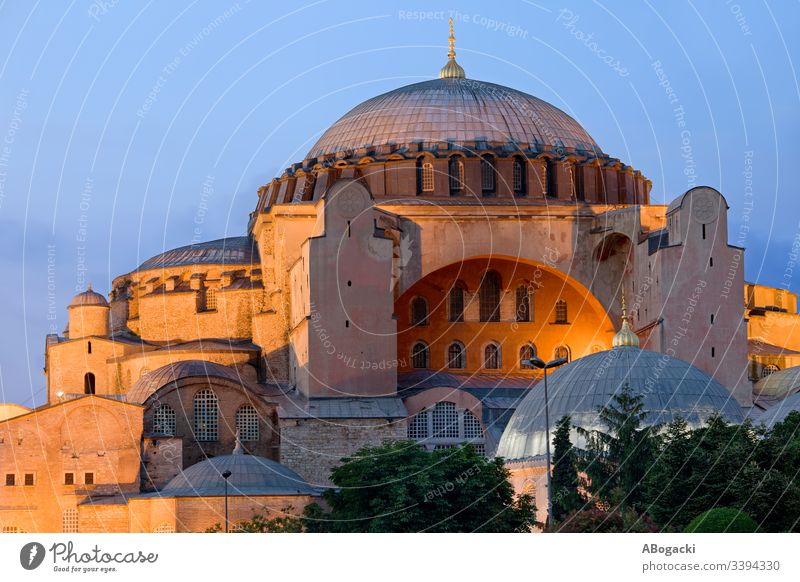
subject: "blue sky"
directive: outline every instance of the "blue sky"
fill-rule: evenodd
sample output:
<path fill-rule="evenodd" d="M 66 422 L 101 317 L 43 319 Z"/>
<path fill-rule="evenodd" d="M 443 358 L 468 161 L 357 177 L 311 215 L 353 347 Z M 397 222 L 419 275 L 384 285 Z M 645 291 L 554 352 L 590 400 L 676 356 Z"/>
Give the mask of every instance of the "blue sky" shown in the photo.
<path fill-rule="evenodd" d="M 796 66 L 800 59 L 800 6 L 796 2 L 704 1 L 680 2 L 377 2 L 321 1 L 310 3 L 74 1 L 70 3 L 1 2 L 0 14 L 0 265 L 5 275 L 0 291 L 0 400 L 40 405 L 44 399 L 43 355 L 45 333 L 66 327 L 68 299 L 88 281 L 105 294 L 112 277 L 129 271 L 162 249 L 244 233 L 257 188 L 303 156 L 322 131 L 359 101 L 399 86 L 434 77 L 446 60 L 447 16 L 455 17 L 458 59 L 469 77 L 516 87 L 553 103 L 578 119 L 606 152 L 638 168 L 653 181 L 652 202 L 666 203 L 696 183 L 720 188 L 730 204 L 730 241 L 747 247 L 746 278 L 800 290 L 793 266 L 792 243 L 800 234 L 796 172 L 800 155 L 800 91 Z"/>

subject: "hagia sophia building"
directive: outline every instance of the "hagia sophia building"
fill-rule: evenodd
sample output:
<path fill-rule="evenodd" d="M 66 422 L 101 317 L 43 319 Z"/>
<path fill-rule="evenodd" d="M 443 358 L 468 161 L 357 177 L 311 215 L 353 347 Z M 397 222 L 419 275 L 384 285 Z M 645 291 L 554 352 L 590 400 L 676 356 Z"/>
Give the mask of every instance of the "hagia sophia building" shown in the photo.
<path fill-rule="evenodd" d="M 451 30 L 450 52 L 438 78 L 401 87 L 358 104 L 330 127 L 303 158 L 260 189 L 244 235 L 167 250 L 114 279 L 107 296 L 90 287 L 72 299 L 66 331 L 45 337 L 46 404 L 33 409 L 0 403 L 0 526 L 3 532 L 200 532 L 224 520 L 224 486 L 228 485 L 231 521 L 300 511 L 330 484 L 330 471 L 344 456 L 391 439 L 414 439 L 431 450 L 471 443 L 484 455 L 505 457 L 516 490 L 534 492 L 540 513 L 546 510 L 542 374 L 526 362 L 532 357 L 570 360 L 549 376 L 551 424 L 567 413 L 584 429 L 597 426 L 597 412 L 626 381 L 643 394 L 653 424 L 682 415 L 695 427 L 717 412 L 736 423 L 748 416 L 774 421 L 800 405 L 800 323 L 795 293 L 743 281 L 744 249 L 728 244 L 727 200 L 712 187 L 695 187 L 665 205 L 650 204 L 651 183 L 640 171 L 609 155 L 573 118 L 551 104 L 518 90 L 469 78 L 456 61 Z"/>

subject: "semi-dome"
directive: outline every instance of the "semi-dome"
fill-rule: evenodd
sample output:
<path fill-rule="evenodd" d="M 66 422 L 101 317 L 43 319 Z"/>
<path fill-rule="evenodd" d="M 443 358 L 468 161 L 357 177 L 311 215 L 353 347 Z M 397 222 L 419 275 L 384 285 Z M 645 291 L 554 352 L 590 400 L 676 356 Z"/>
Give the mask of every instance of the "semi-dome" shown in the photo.
<path fill-rule="evenodd" d="M 205 378 L 217 378 L 241 384 L 245 381 L 236 369 L 205 360 L 187 360 L 170 363 L 145 374 L 134 383 L 129 390 L 126 397 L 129 402 L 142 403 L 158 390 L 182 378 L 198 377 Z"/>
<path fill-rule="evenodd" d="M 215 264 L 253 264 L 259 261 L 257 246 L 252 238 L 248 236 L 231 237 L 189 245 L 165 251 L 146 260 L 138 267 L 137 271 L 192 265 Z"/>
<path fill-rule="evenodd" d="M 800 391 L 800 366 L 785 369 L 771 374 L 766 377 L 761 379 L 754 385 L 753 394 L 755 400 L 763 404 L 770 405 L 792 395 Z"/>
<path fill-rule="evenodd" d="M 690 427 L 700 427 L 712 414 L 721 413 L 729 422 L 740 423 L 743 419 L 742 410 L 725 387 L 701 370 L 684 361 L 659 353 L 628 346 L 622 346 L 581 358 L 556 370 L 548 379 L 549 407 L 551 430 L 564 415 L 571 415 L 573 425 L 588 430 L 605 430 L 599 419 L 598 409 L 610 403 L 613 396 L 628 382 L 633 390 L 644 395 L 644 407 L 648 415 L 645 423 L 652 425 L 667 423 L 678 417 L 685 419 Z M 546 449 L 544 396 L 543 383 L 538 383 L 519 405 L 509 422 L 498 446 L 497 455 L 510 460 L 526 458 L 544 454 Z M 574 433 L 573 440 L 579 447 L 586 443 Z"/>
<path fill-rule="evenodd" d="M 267 458 L 257 456 L 240 454 L 231 454 L 207 459 L 189 467 L 170 480 L 158 494 L 165 496 L 184 497 L 221 496 L 225 494 L 225 480 L 221 475 L 226 471 L 230 471 L 228 482 L 228 495 L 259 496 L 273 495 L 278 496 L 317 495 L 317 490 L 290 468 Z"/>
<path fill-rule="evenodd" d="M 767 428 L 771 428 L 775 425 L 783 421 L 791 412 L 800 412 L 800 392 L 797 392 L 776 403 L 755 419 L 755 424 L 764 424 Z"/>
<path fill-rule="evenodd" d="M 484 142 L 490 145 L 507 144 L 512 147 L 521 144 L 554 149 L 569 148 L 602 154 L 600 147 L 578 122 L 560 109 L 538 98 L 518 90 L 492 83 L 453 76 L 408 85 L 367 100 L 354 108 L 332 125 L 309 151 L 305 159 L 324 157 L 361 148 L 421 142 L 465 144 L 471 142 Z"/>
<path fill-rule="evenodd" d="M 68 307 L 91 306 L 101 306 L 108 307 L 108 303 L 105 297 L 92 289 L 91 284 L 89 284 L 86 291 L 81 292 L 74 296 Z"/>

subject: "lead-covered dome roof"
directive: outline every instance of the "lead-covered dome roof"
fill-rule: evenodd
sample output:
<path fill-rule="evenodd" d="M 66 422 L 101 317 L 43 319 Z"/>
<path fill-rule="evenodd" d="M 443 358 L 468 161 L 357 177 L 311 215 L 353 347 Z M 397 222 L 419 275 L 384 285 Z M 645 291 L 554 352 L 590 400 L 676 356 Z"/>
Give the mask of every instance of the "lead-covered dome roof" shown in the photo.
<path fill-rule="evenodd" d="M 225 494 L 225 479 L 221 476 L 226 470 L 231 473 L 228 479 L 228 495 L 262 496 L 271 495 L 289 496 L 298 495 L 318 495 L 317 490 L 290 468 L 264 457 L 240 454 L 232 454 L 207 459 L 189 467 L 176 476 L 160 491 L 159 495 L 180 497 L 195 496 L 221 496 Z"/>
<path fill-rule="evenodd" d="M 770 405 L 794 394 L 800 391 L 800 366 L 775 372 L 759 380 L 754 386 L 753 393 L 754 399 L 763 404 Z"/>
<path fill-rule="evenodd" d="M 244 385 L 245 381 L 236 369 L 205 360 L 185 360 L 170 363 L 145 374 L 134 383 L 128 391 L 126 398 L 128 402 L 137 403 L 143 403 L 153 394 L 162 388 L 184 378 L 191 378 L 220 379 Z"/>
<path fill-rule="evenodd" d="M 632 347 L 617 347 L 611 350 L 583 357 L 556 370 L 548 377 L 549 407 L 551 430 L 564 415 L 571 415 L 573 425 L 589 430 L 606 430 L 599 420 L 598 409 L 608 404 L 628 381 L 635 393 L 644 394 L 644 408 L 648 414 L 646 422 L 650 425 L 667 423 L 680 416 L 693 428 L 701 426 L 712 414 L 721 413 L 728 422 L 739 423 L 743 420 L 742 410 L 725 387 L 701 370 L 686 362 L 664 354 Z M 544 397 L 543 383 L 535 385 L 517 408 L 505 429 L 496 454 L 510 460 L 526 458 L 544 454 L 546 449 Z M 573 433 L 573 441 L 580 447 L 586 444 Z"/>
<path fill-rule="evenodd" d="M 76 294 L 71 301 L 68 307 L 91 306 L 99 306 L 108 307 L 108 302 L 104 296 L 94 291 L 90 284 L 86 291 Z"/>
<path fill-rule="evenodd" d="M 603 152 L 585 129 L 574 119 L 558 108 L 538 98 L 518 90 L 492 83 L 463 78 L 444 78 L 409 85 L 388 92 L 368 100 L 355 107 L 336 122 L 326 131 L 308 153 L 306 159 L 323 157 L 360 148 L 421 142 L 457 143 L 482 142 L 489 144 L 525 144 L 591 151 L 599 155 Z"/>

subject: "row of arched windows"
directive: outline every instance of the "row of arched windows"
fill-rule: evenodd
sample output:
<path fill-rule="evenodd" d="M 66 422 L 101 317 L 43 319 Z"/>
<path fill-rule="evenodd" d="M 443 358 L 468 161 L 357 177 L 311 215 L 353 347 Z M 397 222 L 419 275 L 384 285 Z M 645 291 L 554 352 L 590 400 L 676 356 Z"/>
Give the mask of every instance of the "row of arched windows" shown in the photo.
<path fill-rule="evenodd" d="M 446 354 L 446 368 L 460 370 L 466 368 L 466 347 L 461 342 L 455 341 L 448 346 Z M 413 368 L 420 369 L 430 368 L 430 347 L 424 341 L 419 341 L 413 344 L 411 352 L 411 363 Z M 499 343 L 491 342 L 484 347 L 483 354 L 483 368 L 493 370 L 502 368 L 502 351 Z M 530 343 L 522 346 L 519 351 L 519 366 L 524 369 L 531 369 L 531 365 L 524 363 L 537 356 L 537 350 L 535 345 Z M 557 346 L 554 351 L 554 358 L 565 358 L 571 361 L 571 353 L 568 346 Z"/>
<path fill-rule="evenodd" d="M 197 441 L 206 442 L 219 440 L 219 405 L 217 396 L 211 389 L 205 389 L 196 393 L 193 400 L 194 416 L 194 435 Z M 239 407 L 235 414 L 235 426 L 241 441 L 246 442 L 258 441 L 260 437 L 259 414 L 252 405 L 246 404 Z M 172 436 L 176 435 L 176 414 L 174 409 L 166 403 L 156 403 L 153 412 L 153 433 Z"/>
<path fill-rule="evenodd" d="M 454 155 L 448 159 L 448 175 L 449 195 L 456 196 L 463 194 L 466 189 L 465 180 L 464 162 L 462 156 Z M 423 195 L 434 192 L 434 167 L 430 159 L 420 155 L 416 162 L 416 186 L 418 195 Z M 481 171 L 481 195 L 486 196 L 492 196 L 496 194 L 497 186 L 497 174 L 494 155 L 485 154 L 480 157 Z M 527 163 L 525 158 L 521 156 L 514 156 L 512 163 L 512 190 L 516 196 L 525 196 L 527 192 Z"/>
<path fill-rule="evenodd" d="M 409 419 L 407 432 L 408 438 L 420 442 L 432 449 L 450 448 L 465 443 L 471 443 L 479 452 L 484 453 L 485 449 L 484 431 L 478 418 L 469 410 L 459 409 L 454 402 L 444 401 L 436 403 L 433 407 L 423 410 Z"/>
<path fill-rule="evenodd" d="M 500 322 L 500 305 L 502 292 L 500 275 L 495 271 L 490 270 L 485 273 L 481 281 L 478 294 L 479 302 L 479 316 L 481 322 Z M 533 303 L 534 295 L 533 288 L 529 285 L 521 285 L 516 289 L 515 298 L 515 322 L 533 322 Z M 451 288 L 448 295 L 448 321 L 453 322 L 464 322 L 466 287 L 462 281 L 456 281 Z M 411 300 L 410 306 L 411 324 L 415 326 L 426 326 L 429 322 L 429 312 L 427 300 L 423 297 L 417 296 Z M 555 303 L 555 323 L 562 324 L 568 323 L 568 308 L 566 300 L 560 299 Z"/>

